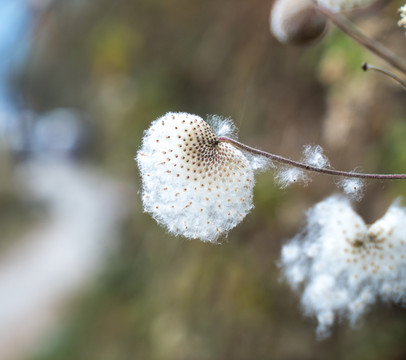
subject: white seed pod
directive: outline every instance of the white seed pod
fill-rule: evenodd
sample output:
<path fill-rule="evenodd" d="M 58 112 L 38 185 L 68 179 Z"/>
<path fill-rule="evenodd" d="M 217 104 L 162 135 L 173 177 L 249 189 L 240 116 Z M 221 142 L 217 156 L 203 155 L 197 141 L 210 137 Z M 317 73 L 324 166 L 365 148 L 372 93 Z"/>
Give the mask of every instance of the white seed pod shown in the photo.
<path fill-rule="evenodd" d="M 297 45 L 307 45 L 315 43 L 323 37 L 327 29 L 327 19 L 315 8 L 315 4 L 313 0 L 276 0 L 271 11 L 270 18 L 270 23 L 271 31 L 276 38 L 282 43 Z"/>
<path fill-rule="evenodd" d="M 157 222 L 166 227 L 171 233 L 189 238 L 198 238 L 204 241 L 215 242 L 219 236 L 225 234 L 242 220 L 253 206 L 252 201 L 254 181 L 254 175 L 249 162 L 242 152 L 229 143 L 217 141 L 217 137 L 208 124 L 200 117 L 185 113 L 169 113 L 154 121 L 145 133 L 142 146 L 137 155 L 137 160 L 142 178 L 143 188 L 142 198 L 145 211 L 151 213 Z"/>
<path fill-rule="evenodd" d="M 334 12 L 339 12 L 346 11 L 363 8 L 368 6 L 375 2 L 377 0 L 317 0 L 318 5 L 322 6 Z"/>

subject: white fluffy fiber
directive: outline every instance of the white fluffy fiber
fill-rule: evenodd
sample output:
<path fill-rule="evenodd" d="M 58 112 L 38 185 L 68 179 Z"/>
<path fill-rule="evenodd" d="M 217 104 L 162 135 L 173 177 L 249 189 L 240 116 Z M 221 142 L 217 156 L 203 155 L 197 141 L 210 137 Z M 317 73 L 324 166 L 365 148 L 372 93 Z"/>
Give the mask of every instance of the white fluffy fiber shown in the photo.
<path fill-rule="evenodd" d="M 307 185 L 311 180 L 311 179 L 307 172 L 299 168 L 286 166 L 282 166 L 275 172 L 275 180 L 278 185 L 283 189 L 293 184 L 298 184 Z M 328 158 L 325 156 L 324 151 L 321 146 L 317 145 L 306 145 L 303 149 L 303 157 L 301 161 L 304 164 L 319 168 L 329 168 L 330 164 Z"/>
<path fill-rule="evenodd" d="M 224 118 L 220 116 L 216 115 L 208 115 L 206 119 L 207 124 L 209 125 L 214 134 L 218 137 L 227 137 L 233 139 L 237 139 L 237 137 L 238 129 L 230 118 Z"/>
<path fill-rule="evenodd" d="M 216 242 L 220 235 L 224 235 L 244 218 L 253 206 L 252 202 L 254 181 L 254 175 L 250 162 L 244 154 L 229 143 L 217 141 L 217 136 L 206 122 L 198 116 L 185 113 L 169 113 L 154 121 L 144 135 L 142 146 L 136 157 L 142 178 L 143 188 L 142 195 L 144 210 L 149 213 L 171 233 L 189 238 L 197 238 L 203 241 Z M 223 135 L 235 135 L 235 128 L 230 120 L 222 121 L 217 117 L 212 117 L 211 121 L 217 132 Z"/>
<path fill-rule="evenodd" d="M 306 164 L 320 168 L 325 168 L 330 167 L 329 159 L 325 156 L 323 148 L 319 145 L 306 145 L 303 149 L 303 153 L 304 157 L 303 162 Z"/>
<path fill-rule="evenodd" d="M 338 318 L 347 317 L 353 325 L 367 311 L 368 307 L 379 299 L 391 302 L 404 303 L 406 299 L 406 210 L 396 202 L 391 206 L 383 217 L 370 226 L 366 225 L 361 217 L 352 209 L 348 199 L 337 196 L 331 196 L 308 211 L 306 228 L 282 247 L 281 267 L 290 286 L 297 291 L 302 291 L 301 302 L 306 315 L 314 316 L 318 323 L 317 332 L 320 337 L 327 336 L 331 327 Z"/>
<path fill-rule="evenodd" d="M 363 196 L 364 186 L 364 182 L 362 179 L 356 178 L 344 178 L 337 182 L 337 184 L 344 192 L 347 195 L 352 199 L 357 201 L 361 200 Z"/>
<path fill-rule="evenodd" d="M 306 185 L 311 180 L 306 173 L 302 170 L 298 168 L 292 167 L 280 167 L 275 174 L 274 178 L 276 183 L 283 189 L 293 184 L 298 184 L 298 183 Z"/>

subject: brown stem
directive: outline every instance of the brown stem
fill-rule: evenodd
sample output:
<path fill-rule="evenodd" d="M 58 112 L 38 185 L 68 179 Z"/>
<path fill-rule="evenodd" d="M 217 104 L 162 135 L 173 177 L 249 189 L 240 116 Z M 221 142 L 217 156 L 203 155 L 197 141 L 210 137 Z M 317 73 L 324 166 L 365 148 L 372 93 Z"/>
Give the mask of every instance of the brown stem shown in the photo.
<path fill-rule="evenodd" d="M 406 179 L 406 174 L 369 174 L 337 170 L 325 168 L 318 167 L 302 163 L 292 160 L 285 158 L 281 156 L 265 152 L 251 147 L 241 143 L 236 140 L 231 139 L 226 137 L 219 137 L 218 140 L 220 142 L 225 142 L 229 143 L 242 150 L 250 153 L 256 155 L 262 156 L 267 158 L 273 161 L 285 164 L 294 167 L 300 168 L 309 171 L 311 171 L 333 176 L 338 176 L 350 178 L 372 179 L 383 180 L 395 180 Z"/>
<path fill-rule="evenodd" d="M 394 54 L 388 49 L 376 41 L 370 38 L 364 34 L 350 22 L 347 18 L 340 14 L 334 13 L 328 9 L 320 6 L 315 6 L 319 11 L 331 21 L 342 31 L 372 53 L 386 61 L 389 64 L 403 73 L 406 74 L 406 62 Z"/>

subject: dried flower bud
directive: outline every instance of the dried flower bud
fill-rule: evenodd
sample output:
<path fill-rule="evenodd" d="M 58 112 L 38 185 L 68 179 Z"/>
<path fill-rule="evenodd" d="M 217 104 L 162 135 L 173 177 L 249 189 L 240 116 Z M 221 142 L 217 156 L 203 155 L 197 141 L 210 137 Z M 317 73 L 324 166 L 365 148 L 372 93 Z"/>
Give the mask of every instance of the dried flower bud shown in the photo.
<path fill-rule="evenodd" d="M 189 238 L 198 238 L 204 241 L 215 242 L 220 235 L 224 235 L 244 218 L 253 206 L 252 201 L 254 181 L 253 171 L 249 161 L 242 152 L 229 143 L 217 141 L 217 136 L 206 122 L 198 116 L 185 113 L 169 113 L 154 121 L 145 133 L 142 146 L 136 157 L 142 178 L 143 188 L 143 202 L 145 211 L 150 212 L 157 222 L 165 226 L 171 233 Z M 234 130 L 229 119 L 220 124 L 219 119 L 215 118 L 217 130 L 227 133 Z"/>
<path fill-rule="evenodd" d="M 275 37 L 282 43 L 297 45 L 309 45 L 321 39 L 325 33 L 327 28 L 327 19 L 315 8 L 315 4 L 313 0 L 276 0 L 271 11 L 270 20 L 271 30 Z"/>

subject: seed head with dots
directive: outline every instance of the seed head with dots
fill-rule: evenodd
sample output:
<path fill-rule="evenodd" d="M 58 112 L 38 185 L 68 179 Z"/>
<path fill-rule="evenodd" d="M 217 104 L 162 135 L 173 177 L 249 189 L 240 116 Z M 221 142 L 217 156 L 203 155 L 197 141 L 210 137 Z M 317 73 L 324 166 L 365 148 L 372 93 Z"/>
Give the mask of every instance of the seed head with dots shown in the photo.
<path fill-rule="evenodd" d="M 240 150 L 228 143 L 218 141 L 217 136 L 206 122 L 198 116 L 185 113 L 168 113 L 153 122 L 145 133 L 142 145 L 136 157 L 141 174 L 143 187 L 142 198 L 145 211 L 150 213 L 158 223 L 166 227 L 168 231 L 176 235 L 213 242 L 233 228 L 245 217 L 252 207 L 254 175 L 249 161 Z"/>
<path fill-rule="evenodd" d="M 379 300 L 404 303 L 406 299 L 406 210 L 397 203 L 393 204 L 384 216 L 369 227 L 351 207 L 347 198 L 333 196 L 321 202 L 308 211 L 306 229 L 282 247 L 281 266 L 288 282 L 295 289 L 303 289 L 301 301 L 306 314 L 315 316 L 318 321 L 318 334 L 322 337 L 328 335 L 330 329 L 336 319 L 344 315 L 354 324 L 361 315 L 365 313 L 369 306 Z"/>

